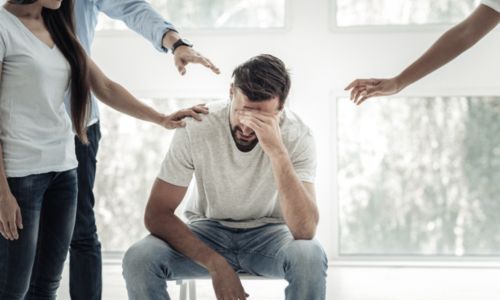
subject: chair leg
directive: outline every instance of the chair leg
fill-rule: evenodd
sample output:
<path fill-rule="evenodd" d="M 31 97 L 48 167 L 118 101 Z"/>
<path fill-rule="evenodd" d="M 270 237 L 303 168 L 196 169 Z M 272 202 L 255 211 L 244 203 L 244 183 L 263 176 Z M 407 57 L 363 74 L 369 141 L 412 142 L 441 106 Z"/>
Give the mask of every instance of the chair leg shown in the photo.
<path fill-rule="evenodd" d="M 189 295 L 189 300 L 196 300 L 197 296 L 196 295 L 196 281 L 194 280 L 190 280 L 188 281 Z"/>
<path fill-rule="evenodd" d="M 179 300 L 187 300 L 187 287 L 188 283 L 186 281 L 180 280 L 178 280 L 176 281 L 177 285 L 180 285 L 180 293 Z"/>

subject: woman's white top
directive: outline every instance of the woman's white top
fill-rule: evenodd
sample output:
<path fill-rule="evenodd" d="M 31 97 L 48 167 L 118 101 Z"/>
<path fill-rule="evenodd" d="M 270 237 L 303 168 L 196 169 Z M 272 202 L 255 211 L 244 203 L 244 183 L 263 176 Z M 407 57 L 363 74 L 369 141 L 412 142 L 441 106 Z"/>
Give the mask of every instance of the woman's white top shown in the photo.
<path fill-rule="evenodd" d="M 7 177 L 23 177 L 29 175 L 51 172 L 59 172 L 76 168 L 78 164 L 75 153 L 74 135 L 70 118 L 65 109 L 64 98 L 69 86 L 70 74 L 70 65 L 56 46 L 51 48 L 34 35 L 17 17 L 3 8 L 0 8 L 0 61 L 2 68 L 0 83 L 0 142 L 2 143 L 4 164 Z"/>

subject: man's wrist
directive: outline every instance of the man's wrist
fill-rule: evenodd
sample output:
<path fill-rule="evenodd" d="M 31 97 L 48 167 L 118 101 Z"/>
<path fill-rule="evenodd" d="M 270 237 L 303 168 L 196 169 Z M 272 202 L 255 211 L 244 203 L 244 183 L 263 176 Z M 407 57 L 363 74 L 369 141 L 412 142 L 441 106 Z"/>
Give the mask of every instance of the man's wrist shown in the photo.
<path fill-rule="evenodd" d="M 168 30 L 164 35 L 162 39 L 162 46 L 167 49 L 171 50 L 175 42 L 181 38 L 177 31 L 173 30 Z"/>
<path fill-rule="evenodd" d="M 217 253 L 214 253 L 208 257 L 207 261 L 205 264 L 206 269 L 211 273 L 217 272 L 220 268 L 221 267 L 227 264 L 228 264 L 226 260 L 222 256 Z"/>
<path fill-rule="evenodd" d="M 281 163 L 287 160 L 289 160 L 289 157 L 287 149 L 286 149 L 283 144 L 282 146 L 277 148 L 272 151 L 271 152 L 269 155 L 270 160 L 274 163 Z"/>

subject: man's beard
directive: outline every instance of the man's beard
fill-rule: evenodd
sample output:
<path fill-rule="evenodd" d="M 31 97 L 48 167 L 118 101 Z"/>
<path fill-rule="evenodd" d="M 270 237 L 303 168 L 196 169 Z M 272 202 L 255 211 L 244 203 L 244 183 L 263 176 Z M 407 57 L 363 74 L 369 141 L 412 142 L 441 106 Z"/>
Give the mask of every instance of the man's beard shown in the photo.
<path fill-rule="evenodd" d="M 244 152 L 249 152 L 256 146 L 258 142 L 258 138 L 256 137 L 250 141 L 247 141 L 240 139 L 237 138 L 237 133 L 238 131 L 241 135 L 242 134 L 242 130 L 237 126 L 236 125 L 233 129 L 231 126 L 231 132 L 232 136 L 237 148 L 241 151 Z"/>

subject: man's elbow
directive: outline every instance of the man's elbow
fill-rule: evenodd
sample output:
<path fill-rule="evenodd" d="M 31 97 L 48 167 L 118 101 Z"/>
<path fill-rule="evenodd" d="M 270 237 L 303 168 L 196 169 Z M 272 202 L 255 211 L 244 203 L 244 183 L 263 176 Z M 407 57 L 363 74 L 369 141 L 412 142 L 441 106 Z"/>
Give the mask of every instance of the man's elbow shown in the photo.
<path fill-rule="evenodd" d="M 151 209 L 146 209 L 146 212 L 144 218 L 144 223 L 146 228 L 150 233 L 154 234 L 160 231 L 160 227 L 167 221 L 168 221 L 168 214 L 158 212 Z"/>
<path fill-rule="evenodd" d="M 146 212 L 144 216 L 144 224 L 147 230 L 151 233 L 152 233 L 156 223 L 157 223 L 155 214 L 151 212 L 148 210 L 146 210 Z"/>
<path fill-rule="evenodd" d="M 304 222 L 299 226 L 294 229 L 296 230 L 291 230 L 293 236 L 295 240 L 311 240 L 315 237 L 316 231 L 319 221 L 319 213 L 316 209 L 313 214 L 310 216 L 308 220 Z"/>
<path fill-rule="evenodd" d="M 292 232 L 292 233 L 294 240 L 311 240 L 314 238 L 315 234 L 315 230 L 311 231 L 307 231 L 304 230 L 300 231 Z"/>
<path fill-rule="evenodd" d="M 315 236 L 317 226 L 317 222 L 310 222 L 309 224 L 305 224 L 299 228 L 295 229 L 296 230 L 291 230 L 292 235 L 295 240 L 312 240 Z"/>

